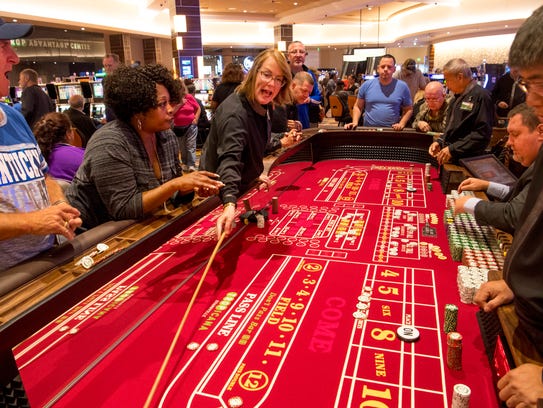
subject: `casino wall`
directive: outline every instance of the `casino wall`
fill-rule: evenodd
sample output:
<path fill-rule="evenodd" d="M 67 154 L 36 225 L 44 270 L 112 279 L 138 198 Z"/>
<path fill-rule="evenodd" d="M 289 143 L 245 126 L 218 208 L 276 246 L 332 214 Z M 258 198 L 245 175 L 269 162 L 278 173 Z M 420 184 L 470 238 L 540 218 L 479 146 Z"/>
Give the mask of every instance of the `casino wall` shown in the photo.
<path fill-rule="evenodd" d="M 102 59 L 106 52 L 117 52 L 120 56 L 123 63 L 130 64 L 136 61 L 144 63 L 155 63 L 159 62 L 167 66 L 172 67 L 170 55 L 170 42 L 165 39 L 152 38 L 131 34 L 112 35 L 84 30 L 77 30 L 73 27 L 60 28 L 35 25 L 33 32 L 29 37 L 12 41 L 12 45 L 20 58 L 20 63 L 13 67 L 13 72 L 10 77 L 12 87 L 17 85 L 19 72 L 27 68 L 31 68 L 37 71 L 42 83 L 66 81 L 69 77 L 91 76 L 103 70 Z"/>

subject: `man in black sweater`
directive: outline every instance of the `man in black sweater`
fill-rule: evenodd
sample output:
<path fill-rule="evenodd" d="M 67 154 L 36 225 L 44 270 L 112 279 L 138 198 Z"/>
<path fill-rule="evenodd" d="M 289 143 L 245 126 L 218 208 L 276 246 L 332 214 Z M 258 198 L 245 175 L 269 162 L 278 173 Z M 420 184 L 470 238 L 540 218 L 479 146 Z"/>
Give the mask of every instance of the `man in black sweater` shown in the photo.
<path fill-rule="evenodd" d="M 47 113 L 55 111 L 55 104 L 48 95 L 42 90 L 38 84 L 38 73 L 32 69 L 25 69 L 19 73 L 19 86 L 23 89 L 21 97 L 21 112 L 25 118 L 31 129 L 36 122 L 44 115 Z"/>

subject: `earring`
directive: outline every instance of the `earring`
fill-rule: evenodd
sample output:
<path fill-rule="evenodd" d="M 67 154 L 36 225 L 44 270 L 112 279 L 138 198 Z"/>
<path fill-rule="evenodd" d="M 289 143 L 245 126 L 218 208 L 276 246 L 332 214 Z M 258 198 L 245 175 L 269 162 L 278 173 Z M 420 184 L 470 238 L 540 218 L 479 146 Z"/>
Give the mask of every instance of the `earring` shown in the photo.
<path fill-rule="evenodd" d="M 140 118 L 138 118 L 137 121 L 137 127 L 140 132 L 142 129 L 142 122 Z"/>

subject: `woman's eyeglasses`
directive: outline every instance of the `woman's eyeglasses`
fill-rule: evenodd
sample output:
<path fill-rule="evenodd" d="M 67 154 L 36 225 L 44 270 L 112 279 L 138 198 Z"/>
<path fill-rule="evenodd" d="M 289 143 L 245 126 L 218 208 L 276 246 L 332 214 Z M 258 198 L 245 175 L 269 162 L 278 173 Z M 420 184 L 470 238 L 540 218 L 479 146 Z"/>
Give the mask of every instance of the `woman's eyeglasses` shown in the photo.
<path fill-rule="evenodd" d="M 267 82 L 274 81 L 274 85 L 281 87 L 285 85 L 286 83 L 286 79 L 282 76 L 278 76 L 274 77 L 271 72 L 267 71 L 264 71 L 260 70 L 259 72 L 262 79 L 263 80 Z"/>

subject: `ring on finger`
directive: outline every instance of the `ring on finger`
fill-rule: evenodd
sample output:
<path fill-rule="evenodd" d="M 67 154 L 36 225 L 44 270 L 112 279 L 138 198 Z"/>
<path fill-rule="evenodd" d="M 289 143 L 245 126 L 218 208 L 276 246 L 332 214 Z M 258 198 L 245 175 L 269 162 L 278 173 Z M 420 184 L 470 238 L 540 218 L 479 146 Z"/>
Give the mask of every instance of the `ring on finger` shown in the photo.
<path fill-rule="evenodd" d="M 67 229 L 69 229 L 69 222 L 70 221 L 66 220 L 65 221 L 64 227 Z"/>

